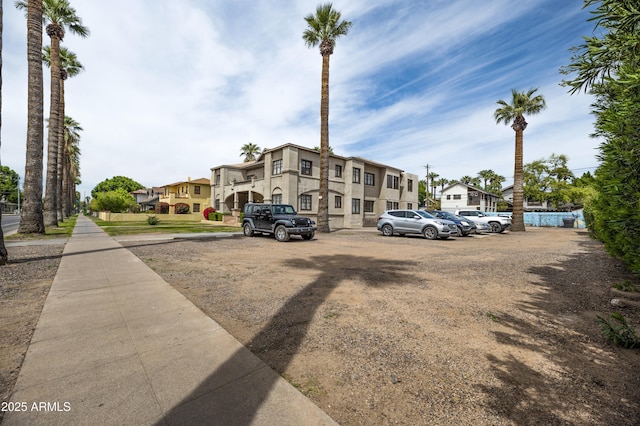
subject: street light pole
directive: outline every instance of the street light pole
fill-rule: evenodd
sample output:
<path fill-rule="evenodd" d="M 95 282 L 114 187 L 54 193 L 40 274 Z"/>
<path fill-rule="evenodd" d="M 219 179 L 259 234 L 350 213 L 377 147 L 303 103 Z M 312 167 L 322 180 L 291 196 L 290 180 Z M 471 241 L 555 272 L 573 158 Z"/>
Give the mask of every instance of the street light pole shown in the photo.
<path fill-rule="evenodd" d="M 425 183 L 426 181 L 425 190 L 425 207 L 428 211 L 429 207 L 429 169 L 430 165 L 426 164 L 424 167 L 426 168 L 426 178 Z"/>
<path fill-rule="evenodd" d="M 17 201 L 18 206 L 17 207 L 18 213 L 19 215 L 21 211 L 20 208 L 20 176 L 18 175 L 17 193 L 17 197 L 18 203 Z"/>

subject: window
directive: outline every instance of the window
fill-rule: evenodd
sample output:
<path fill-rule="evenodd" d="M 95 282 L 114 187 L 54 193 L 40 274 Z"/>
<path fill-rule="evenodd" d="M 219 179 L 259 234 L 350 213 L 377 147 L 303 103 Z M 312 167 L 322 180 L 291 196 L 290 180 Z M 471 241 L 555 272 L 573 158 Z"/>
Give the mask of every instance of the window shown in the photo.
<path fill-rule="evenodd" d="M 220 176 L 220 174 L 216 174 L 215 177 L 215 185 L 220 185 L 221 174 Z"/>
<path fill-rule="evenodd" d="M 195 185 L 194 188 L 194 194 L 201 194 L 201 187 L 199 185 Z"/>
<path fill-rule="evenodd" d="M 365 200 L 364 205 L 364 212 L 366 213 L 370 213 L 374 212 L 374 201 Z"/>
<path fill-rule="evenodd" d="M 353 183 L 360 183 L 361 181 L 361 177 L 360 172 L 361 174 L 361 169 L 359 168 L 353 168 Z"/>
<path fill-rule="evenodd" d="M 391 210 L 393 209 L 393 205 L 392 202 L 388 201 L 386 203 L 386 210 Z"/>
<path fill-rule="evenodd" d="M 448 200 L 451 200 L 451 195 L 450 194 L 446 196 L 447 201 Z"/>
<path fill-rule="evenodd" d="M 352 199 L 352 213 L 355 214 L 360 214 L 360 199 L 354 199 L 356 198 Z"/>
<path fill-rule="evenodd" d="M 340 196 L 335 196 L 335 208 L 342 208 L 342 197 Z"/>
<path fill-rule="evenodd" d="M 218 199 L 216 199 L 214 204 L 214 208 L 217 212 L 218 211 L 220 210 L 220 200 Z"/>
<path fill-rule="evenodd" d="M 301 174 L 304 175 L 312 175 L 312 162 L 307 160 L 301 160 Z"/>
<path fill-rule="evenodd" d="M 454 194 L 453 197 L 454 200 L 461 200 L 461 194 Z"/>
<path fill-rule="evenodd" d="M 196 213 L 200 212 L 200 204 L 198 203 L 194 203 L 193 206 L 193 212 Z"/>
<path fill-rule="evenodd" d="M 335 167 L 335 177 L 342 177 L 342 166 L 336 164 Z"/>
<path fill-rule="evenodd" d="M 372 173 L 365 172 L 364 177 L 364 183 L 365 185 L 374 186 L 375 184 L 375 175 Z"/>
<path fill-rule="evenodd" d="M 399 203 L 397 202 L 393 202 L 393 209 L 398 209 L 399 207 Z"/>
<path fill-rule="evenodd" d="M 398 189 L 399 185 L 399 176 L 387 175 L 387 188 L 389 188 Z"/>
<path fill-rule="evenodd" d="M 413 192 L 413 181 L 412 179 L 408 179 L 407 185 L 408 191 L 409 192 Z M 410 206 L 409 208 L 411 208 Z"/>
<path fill-rule="evenodd" d="M 272 203 L 277 204 L 281 204 L 282 202 L 282 194 L 273 194 L 272 197 Z"/>
<path fill-rule="evenodd" d="M 274 160 L 272 164 L 272 173 L 273 175 L 277 175 L 282 174 L 282 159 L 278 159 L 280 160 Z"/>
<path fill-rule="evenodd" d="M 413 203 L 408 203 L 407 206 L 408 209 L 413 209 L 412 204 Z"/>
<path fill-rule="evenodd" d="M 301 195 L 300 201 L 301 203 L 300 209 L 303 210 L 311 210 L 312 208 L 312 196 L 310 195 Z"/>

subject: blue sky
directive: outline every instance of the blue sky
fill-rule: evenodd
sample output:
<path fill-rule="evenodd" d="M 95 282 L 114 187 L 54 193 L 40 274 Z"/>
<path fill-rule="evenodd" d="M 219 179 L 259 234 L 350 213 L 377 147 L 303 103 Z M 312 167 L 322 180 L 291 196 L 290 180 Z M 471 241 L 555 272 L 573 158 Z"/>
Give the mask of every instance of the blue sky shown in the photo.
<path fill-rule="evenodd" d="M 92 33 L 86 40 L 67 33 L 62 44 L 77 54 L 86 71 L 66 81 L 67 114 L 82 124 L 81 193 L 86 196 L 99 181 L 118 175 L 128 176 L 146 186 L 158 186 L 190 178 L 209 177 L 212 166 L 241 162 L 240 147 L 250 141 L 265 149 L 288 143 L 318 147 L 321 57 L 317 48 L 307 49 L 301 37 L 306 24 L 302 17 L 314 11 L 318 2 L 295 0 L 183 0 L 179 2 L 166 0 L 72 0 L 72 4 Z M 598 140 L 592 139 L 593 121 L 589 106 L 594 99 L 585 94 L 570 96 L 562 86 L 559 68 L 569 63 L 571 49 L 594 31 L 581 0 L 453 0 L 343 0 L 332 2 L 353 25 L 348 35 L 338 40 L 330 67 L 330 143 L 337 155 L 362 157 L 424 176 L 426 164 L 443 178 L 456 179 L 488 168 L 506 177 L 508 185 L 513 176 L 514 132 L 509 126 L 495 124 L 493 114 L 498 99 L 510 100 L 511 88 L 522 90 L 538 87 L 549 107 L 541 113 L 527 118 L 529 125 L 524 134 L 524 162 L 529 162 L 555 153 L 569 156 L 569 166 L 576 175 L 595 170 Z M 13 9 L 13 2 L 5 2 L 3 52 L 2 164 L 24 174 L 27 111 L 26 24 L 23 13 Z M 45 117 L 48 113 L 49 71 L 45 68 Z"/>

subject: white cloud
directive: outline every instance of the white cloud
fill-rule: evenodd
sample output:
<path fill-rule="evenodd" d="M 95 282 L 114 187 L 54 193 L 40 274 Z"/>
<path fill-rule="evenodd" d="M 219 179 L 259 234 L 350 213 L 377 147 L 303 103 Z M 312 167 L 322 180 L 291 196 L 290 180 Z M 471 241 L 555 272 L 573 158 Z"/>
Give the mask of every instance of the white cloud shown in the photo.
<path fill-rule="evenodd" d="M 319 113 L 321 57 L 317 48 L 308 49 L 302 40 L 305 15 L 314 12 L 316 4 L 303 1 L 183 1 L 153 0 L 96 2 L 91 0 L 71 1 L 92 34 L 85 40 L 68 33 L 63 43 L 77 54 L 87 71 L 66 81 L 67 112 L 84 127 L 81 144 L 82 192 L 88 194 L 97 183 L 115 175 L 125 175 L 151 187 L 192 177 L 208 177 L 212 166 L 240 161 L 240 147 L 249 141 L 268 148 L 288 142 L 309 146 L 319 145 Z M 504 0 L 481 4 L 475 1 L 433 2 L 384 0 L 379 2 L 359 1 L 333 3 L 354 24 L 348 36 L 339 40 L 331 60 L 331 144 L 339 154 L 367 157 L 421 175 L 427 162 L 443 177 L 455 178 L 489 168 L 510 177 L 513 166 L 513 133 L 509 127 L 495 124 L 492 117 L 496 99 L 508 97 L 512 87 L 540 86 L 550 108 L 531 119 L 525 135 L 525 162 L 556 152 L 569 155 L 571 168 L 595 166 L 595 141 L 588 139 L 591 127 L 587 96 L 569 97 L 558 85 L 558 60 L 563 53 L 542 43 L 549 32 L 565 26 L 579 44 L 583 28 L 582 0 L 569 0 L 576 12 L 554 13 L 555 1 L 515 2 Z M 22 13 L 7 6 L 5 13 L 3 95 L 2 162 L 23 175 L 26 132 L 26 26 Z M 505 29 L 520 17 L 540 17 L 538 26 L 517 29 L 520 42 L 509 39 Z M 48 76 L 45 69 L 45 88 L 48 92 Z"/>

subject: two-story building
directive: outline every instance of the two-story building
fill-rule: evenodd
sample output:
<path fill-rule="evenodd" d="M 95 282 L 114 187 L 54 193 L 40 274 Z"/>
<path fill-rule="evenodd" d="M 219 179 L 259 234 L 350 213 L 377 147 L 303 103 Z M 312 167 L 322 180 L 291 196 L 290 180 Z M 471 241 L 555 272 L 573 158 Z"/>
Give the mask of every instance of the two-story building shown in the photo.
<path fill-rule="evenodd" d="M 192 180 L 189 178 L 185 181 L 163 185 L 163 192 L 159 194 L 158 201 L 160 205 L 168 206 L 168 214 L 193 213 L 199 213 L 211 205 L 210 199 L 211 193 L 211 184 L 209 179 L 203 178 Z"/>
<path fill-rule="evenodd" d="M 497 212 L 497 204 L 501 198 L 500 196 L 461 182 L 456 182 L 444 188 L 441 192 L 441 210 L 452 212 L 459 209 L 469 210 L 470 209 L 491 212 Z"/>
<path fill-rule="evenodd" d="M 211 195 L 213 206 L 217 211 L 226 212 L 241 211 L 247 202 L 266 202 L 291 204 L 302 214 L 317 219 L 320 179 L 320 153 L 316 150 L 292 144 L 287 144 L 271 149 L 265 149 L 256 161 L 232 165 L 221 165 L 211 169 Z M 399 208 L 418 208 L 418 176 L 393 167 L 357 157 L 345 157 L 329 154 L 329 222 L 331 228 L 351 228 L 376 225 L 378 216 L 385 210 Z"/>
<path fill-rule="evenodd" d="M 539 201 L 525 198 L 523 201 L 523 209 L 526 211 L 542 211 L 553 210 L 551 209 L 547 200 Z M 513 204 L 513 184 L 502 189 L 503 198 L 511 207 Z"/>

